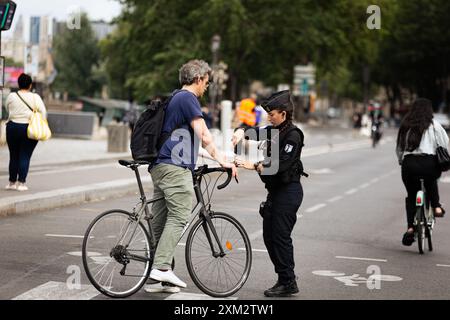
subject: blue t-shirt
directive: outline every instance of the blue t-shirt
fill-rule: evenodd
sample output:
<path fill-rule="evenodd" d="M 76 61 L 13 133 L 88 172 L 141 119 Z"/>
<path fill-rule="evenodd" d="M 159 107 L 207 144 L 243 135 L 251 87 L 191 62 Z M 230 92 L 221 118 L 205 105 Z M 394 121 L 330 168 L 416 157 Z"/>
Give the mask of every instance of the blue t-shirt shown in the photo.
<path fill-rule="evenodd" d="M 198 117 L 203 117 L 200 104 L 196 96 L 192 93 L 186 90 L 179 90 L 173 97 L 166 109 L 162 133 L 168 133 L 172 132 L 171 136 L 165 142 L 160 150 L 156 164 L 162 163 L 171 164 L 194 170 L 198 155 L 200 141 L 196 136 L 191 126 L 191 121 Z"/>

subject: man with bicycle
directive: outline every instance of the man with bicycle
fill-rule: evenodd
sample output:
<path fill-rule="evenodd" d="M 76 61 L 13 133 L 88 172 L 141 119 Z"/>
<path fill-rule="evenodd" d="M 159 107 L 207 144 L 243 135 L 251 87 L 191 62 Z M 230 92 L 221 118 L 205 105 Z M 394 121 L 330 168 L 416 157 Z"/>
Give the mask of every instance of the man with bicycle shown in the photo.
<path fill-rule="evenodd" d="M 223 167 L 232 169 L 233 177 L 237 176 L 237 170 L 234 164 L 226 161 L 225 156 L 216 148 L 211 134 L 203 118 L 200 104 L 198 98 L 203 96 L 208 87 L 211 74 L 211 69 L 205 61 L 199 60 L 191 60 L 182 66 L 179 72 L 179 79 L 182 89 L 174 92 L 167 108 L 162 133 L 172 133 L 170 138 L 163 144 L 154 165 L 149 167 L 149 171 L 153 180 L 155 197 L 164 197 L 164 201 L 157 201 L 152 205 L 154 235 L 158 243 L 150 275 L 151 279 L 185 288 L 186 284 L 175 275 L 171 269 L 172 261 L 177 244 L 191 212 L 193 192 L 192 172 L 196 164 L 200 141 L 203 148 Z"/>

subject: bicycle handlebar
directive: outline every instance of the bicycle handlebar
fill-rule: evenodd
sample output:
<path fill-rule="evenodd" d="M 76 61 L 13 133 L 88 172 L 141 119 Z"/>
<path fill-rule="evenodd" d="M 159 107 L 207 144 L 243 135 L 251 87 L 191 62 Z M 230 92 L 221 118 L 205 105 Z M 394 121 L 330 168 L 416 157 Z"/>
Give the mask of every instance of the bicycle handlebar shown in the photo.
<path fill-rule="evenodd" d="M 228 185 L 231 181 L 232 177 L 232 170 L 233 169 L 220 167 L 208 168 L 208 164 L 200 167 L 194 171 L 194 175 L 198 176 L 215 172 L 226 172 L 227 174 L 227 178 L 225 182 L 217 187 L 217 189 L 221 190 L 228 186 Z M 235 178 L 237 183 L 239 183 L 238 182 L 237 178 Z"/>

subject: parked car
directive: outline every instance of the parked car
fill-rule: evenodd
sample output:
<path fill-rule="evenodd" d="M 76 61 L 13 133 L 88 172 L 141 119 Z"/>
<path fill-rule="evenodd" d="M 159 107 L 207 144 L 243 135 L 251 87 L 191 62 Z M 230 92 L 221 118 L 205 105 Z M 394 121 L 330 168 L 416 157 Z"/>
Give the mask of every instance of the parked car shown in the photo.
<path fill-rule="evenodd" d="M 447 131 L 449 131 L 450 129 L 450 120 L 448 115 L 444 113 L 435 113 L 434 115 L 434 119 L 443 126 L 443 128 Z"/>

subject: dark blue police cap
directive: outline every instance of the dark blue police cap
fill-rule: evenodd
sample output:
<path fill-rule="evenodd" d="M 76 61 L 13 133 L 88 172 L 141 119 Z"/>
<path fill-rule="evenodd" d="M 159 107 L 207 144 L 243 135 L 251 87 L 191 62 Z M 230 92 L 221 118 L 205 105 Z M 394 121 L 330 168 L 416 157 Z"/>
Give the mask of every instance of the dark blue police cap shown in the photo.
<path fill-rule="evenodd" d="M 270 96 L 261 103 L 262 108 L 267 112 L 269 112 L 276 109 L 283 110 L 288 110 L 293 108 L 293 106 L 290 98 L 290 94 L 289 90 L 285 90 L 274 93 Z"/>

